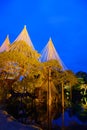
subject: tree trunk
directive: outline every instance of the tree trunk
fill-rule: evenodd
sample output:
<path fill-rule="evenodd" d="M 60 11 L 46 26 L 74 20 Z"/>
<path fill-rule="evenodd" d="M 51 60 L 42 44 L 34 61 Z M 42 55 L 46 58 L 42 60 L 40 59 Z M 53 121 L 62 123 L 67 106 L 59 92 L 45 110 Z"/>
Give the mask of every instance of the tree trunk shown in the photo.
<path fill-rule="evenodd" d="M 72 86 L 70 82 L 70 101 L 72 101 Z"/>
<path fill-rule="evenodd" d="M 51 92 L 51 70 L 52 69 L 48 68 L 48 85 L 47 98 L 47 109 L 48 123 L 48 130 L 51 130 L 51 105 L 52 101 Z"/>
<path fill-rule="evenodd" d="M 62 81 L 62 130 L 64 130 L 64 85 Z"/>
<path fill-rule="evenodd" d="M 48 105 L 50 106 L 52 101 L 51 90 L 51 69 L 49 67 L 48 74 Z"/>

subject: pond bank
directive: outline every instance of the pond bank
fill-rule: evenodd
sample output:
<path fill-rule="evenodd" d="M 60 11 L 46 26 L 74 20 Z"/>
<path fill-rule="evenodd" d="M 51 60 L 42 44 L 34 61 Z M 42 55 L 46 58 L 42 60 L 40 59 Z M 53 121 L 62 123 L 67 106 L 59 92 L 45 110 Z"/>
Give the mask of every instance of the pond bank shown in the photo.
<path fill-rule="evenodd" d="M 17 121 L 16 119 L 15 119 L 5 111 L 1 110 L 0 111 L 0 130 L 42 130 L 42 129 L 36 126 L 30 125 L 25 125 L 18 122 Z"/>

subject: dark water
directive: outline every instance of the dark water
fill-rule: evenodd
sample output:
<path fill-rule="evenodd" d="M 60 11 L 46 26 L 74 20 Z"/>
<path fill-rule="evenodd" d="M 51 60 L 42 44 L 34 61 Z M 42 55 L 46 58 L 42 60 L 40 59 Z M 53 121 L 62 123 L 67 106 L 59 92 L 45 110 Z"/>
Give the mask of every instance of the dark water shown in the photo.
<path fill-rule="evenodd" d="M 49 109 L 49 112 L 43 105 L 42 107 L 38 106 L 36 108 L 32 109 L 32 113 L 31 111 L 27 119 L 26 123 L 29 124 L 34 124 L 41 127 L 44 130 L 57 130 L 57 129 L 59 130 L 63 128 L 63 127 L 67 127 L 71 126 L 80 125 L 86 126 L 87 129 L 87 109 L 85 109 L 80 105 L 82 104 L 74 104 L 72 107 L 68 108 L 65 109 L 64 113 L 62 113 L 62 110 L 60 106 L 59 105 L 56 109 L 56 105 L 55 107 L 50 106 L 52 107 Z"/>
<path fill-rule="evenodd" d="M 87 125 L 87 112 L 85 113 L 81 113 L 83 114 L 79 113 L 80 114 L 76 113 L 75 114 L 71 112 L 70 111 L 72 110 L 68 109 L 64 112 L 64 126 L 75 125 L 73 124 L 83 125 Z M 54 126 L 57 125 L 61 127 L 62 127 L 63 123 L 62 125 L 62 113 L 61 116 L 58 118 L 52 120 L 52 123 Z"/>
<path fill-rule="evenodd" d="M 82 128 L 80 129 L 78 127 L 76 128 L 77 130 L 87 130 L 87 100 L 86 98 L 81 102 L 79 102 L 75 101 L 77 102 L 70 104 L 72 105 L 67 105 L 64 109 L 63 111 L 61 105 L 55 104 L 48 107 L 47 107 L 46 103 L 44 106 L 44 104 L 40 104 L 36 105 L 36 104 L 32 107 L 28 106 L 28 109 L 24 110 L 25 106 L 21 106 L 23 107 L 22 111 L 23 109 L 23 114 L 17 115 L 17 111 L 16 110 L 13 116 L 16 115 L 17 119 L 21 122 L 27 124 L 31 124 L 29 125 L 33 124 L 40 127 L 44 130 L 72 130 L 73 126 L 81 126 Z M 13 110 L 10 105 L 10 111 Z M 18 107 L 18 106 L 14 108 L 16 108 L 15 110 L 19 109 L 18 108 Z M 83 129 L 83 128 L 84 125 L 85 129 Z M 72 127 L 69 129 L 67 128 Z"/>

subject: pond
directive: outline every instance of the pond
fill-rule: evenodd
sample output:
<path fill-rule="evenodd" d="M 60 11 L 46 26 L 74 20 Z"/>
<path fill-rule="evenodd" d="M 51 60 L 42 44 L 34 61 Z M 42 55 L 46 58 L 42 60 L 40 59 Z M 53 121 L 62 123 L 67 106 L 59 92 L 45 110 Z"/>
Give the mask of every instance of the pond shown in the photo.
<path fill-rule="evenodd" d="M 71 129 L 74 125 L 75 127 L 76 125 L 77 129 L 79 128 L 77 126 L 82 127 L 82 129 L 79 129 L 80 130 L 82 130 L 85 126 L 84 130 L 86 129 L 87 130 L 87 98 L 85 97 L 83 97 L 80 101 L 78 100 L 77 102 L 77 100 L 72 103 L 70 101 L 66 104 L 71 104 L 66 106 L 65 107 L 63 111 L 61 105 L 62 104 L 53 104 L 50 106 L 48 108 L 46 104 L 37 104 L 37 105 L 35 104 L 32 106 L 29 105 L 27 109 L 25 109 L 26 107 L 23 103 L 21 104 L 20 113 L 18 113 L 19 109 L 19 107 L 16 105 L 20 103 L 18 102 L 14 103 L 13 102 L 14 106 L 12 104 L 12 108 L 10 104 L 10 108 L 9 110 L 10 114 L 12 114 L 18 121 L 28 125 L 29 123 L 29 125 L 33 124 L 40 127 L 44 130 L 69 130 L 68 128 L 70 127 L 70 130 L 73 130 Z M 26 99 L 27 103 L 25 104 L 28 104 L 28 99 L 27 101 Z"/>
<path fill-rule="evenodd" d="M 86 127 L 87 130 L 87 107 L 86 103 L 84 108 L 83 109 L 83 105 L 79 104 L 73 104 L 72 107 L 69 107 L 65 109 L 64 113 L 62 113 L 62 109 L 61 106 L 52 106 L 49 108 L 49 112 L 46 108 L 47 107 L 42 106 L 38 106 L 32 109 L 33 110 L 29 112 L 28 115 L 28 116 L 25 122 L 22 122 L 28 124 L 33 124 L 39 126 L 44 130 L 60 130 L 64 127 L 65 128 L 67 128 L 71 126 L 75 126 L 79 125 L 80 127 L 80 125 Z M 23 121 L 22 119 L 21 121 Z"/>
<path fill-rule="evenodd" d="M 62 127 L 64 124 L 65 128 L 67 126 L 74 125 L 78 124 L 76 125 L 82 125 L 87 126 L 87 110 L 82 110 L 78 112 L 78 111 L 73 110 L 73 108 L 69 108 L 64 112 L 64 119 L 63 116 L 61 113 L 60 117 L 57 118 L 52 120 L 53 127 L 54 126 L 58 126 Z M 63 122 L 63 118 L 64 120 Z"/>

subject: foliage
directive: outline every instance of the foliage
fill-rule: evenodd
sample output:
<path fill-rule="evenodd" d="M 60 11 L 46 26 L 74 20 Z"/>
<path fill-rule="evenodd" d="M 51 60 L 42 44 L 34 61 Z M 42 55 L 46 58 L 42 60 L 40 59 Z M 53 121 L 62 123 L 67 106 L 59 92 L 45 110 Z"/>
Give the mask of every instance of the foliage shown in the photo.
<path fill-rule="evenodd" d="M 48 82 L 49 74 L 49 68 L 51 71 L 51 81 L 53 82 L 54 86 L 52 89 L 55 90 L 55 94 L 58 92 L 56 91 L 61 91 L 61 84 L 63 83 L 64 87 L 67 84 L 71 84 L 73 86 L 77 81 L 75 76 L 72 71 L 67 70 L 69 71 L 63 71 L 61 66 L 59 62 L 56 60 L 52 60 L 42 63 L 41 63 L 36 59 L 38 58 L 33 57 L 34 55 L 33 50 L 30 49 L 32 48 L 27 48 L 30 53 L 32 52 L 32 56 L 27 56 L 28 52 L 25 51 L 26 49 L 26 43 L 21 42 L 17 43 L 19 42 L 15 43 L 14 43 L 9 51 L 10 52 L 4 52 L 0 54 L 0 66 L 1 70 L 0 71 L 1 74 L 0 79 L 4 81 L 2 86 L 7 86 L 6 88 L 8 89 L 10 85 L 13 90 L 14 91 L 22 93 L 25 91 L 32 93 L 34 93 L 35 88 L 42 88 L 47 89 L 46 81 L 47 82 Z M 18 51 L 16 48 L 15 50 L 15 44 L 19 45 Z M 21 81 L 19 80 L 21 75 L 22 77 L 23 75 L 23 80 Z M 22 45 L 23 43 L 23 45 L 20 49 L 20 44 Z M 24 44 L 25 46 L 24 48 L 23 48 Z M 4 73 L 1 72 L 5 72 L 5 76 Z M 12 79 L 14 80 L 12 83 Z M 59 88 L 60 85 L 60 90 Z M 37 55 L 36 57 L 38 57 Z M 23 53 L 22 51 L 23 50 Z M 8 79 L 10 80 L 7 80 Z"/>
<path fill-rule="evenodd" d="M 78 84 L 78 82 L 77 78 L 73 72 L 69 70 L 65 71 L 66 74 L 67 84 L 68 82 L 72 85 L 70 86 L 75 86 L 73 85 Z"/>
<path fill-rule="evenodd" d="M 80 82 L 84 83 L 87 83 L 87 73 L 82 71 L 80 71 L 76 73 L 77 78 L 79 79 L 79 83 L 82 83 Z M 80 81 L 81 79 L 81 82 Z"/>
<path fill-rule="evenodd" d="M 4 52 L 0 54 L 0 68 L 1 68 L 6 71 L 9 71 L 10 69 L 10 73 L 12 69 L 13 72 L 16 71 L 16 74 L 19 70 L 23 70 L 22 71 L 23 74 L 23 71 L 28 70 L 26 69 L 33 67 L 31 66 L 36 66 L 40 63 L 35 59 L 33 58 L 29 58 L 22 54 L 22 53 L 14 51 L 10 52 Z"/>
<path fill-rule="evenodd" d="M 32 47 L 30 47 L 25 41 L 19 40 L 21 41 L 15 41 L 10 47 L 9 51 L 12 51 L 10 52 L 15 51 L 19 53 L 23 54 L 28 57 L 31 58 L 33 58 L 38 59 L 40 56 L 41 55 L 37 53 L 37 51 L 32 49 Z"/>
<path fill-rule="evenodd" d="M 29 74 L 30 70 L 32 70 L 32 68 L 34 68 L 38 66 L 39 66 L 40 62 L 38 62 L 38 60 L 34 58 L 31 57 L 31 58 L 26 57 L 25 55 L 19 52 L 13 51 L 11 52 L 6 52 L 0 53 L 0 81 L 1 85 L 0 87 L 2 87 L 6 89 L 5 92 L 6 92 L 7 89 L 9 91 L 8 89 L 10 88 L 11 89 L 13 84 L 16 82 L 19 82 L 19 79 L 21 75 L 26 76 Z M 1 89 L 1 94 L 4 90 Z M 2 82 L 3 80 L 3 84 Z M 16 85 L 15 86 L 16 88 Z M 6 94 L 7 96 L 7 93 Z"/>
<path fill-rule="evenodd" d="M 46 62 L 43 62 L 44 65 L 47 69 L 47 67 L 51 67 L 52 71 L 54 69 L 58 70 L 62 70 L 62 66 L 61 66 L 59 61 L 54 59 L 55 60 L 50 60 Z"/>

